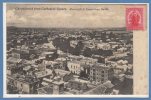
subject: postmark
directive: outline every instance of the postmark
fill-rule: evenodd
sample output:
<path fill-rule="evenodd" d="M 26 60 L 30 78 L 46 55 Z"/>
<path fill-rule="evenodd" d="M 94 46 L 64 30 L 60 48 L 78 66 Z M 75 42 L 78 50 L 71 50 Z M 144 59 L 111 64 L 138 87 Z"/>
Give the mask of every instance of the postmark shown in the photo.
<path fill-rule="evenodd" d="M 143 22 L 144 24 L 143 17 L 144 17 L 143 14 L 143 8 L 126 8 L 126 24 L 127 30 L 143 30 L 144 29 L 144 25 Z"/>

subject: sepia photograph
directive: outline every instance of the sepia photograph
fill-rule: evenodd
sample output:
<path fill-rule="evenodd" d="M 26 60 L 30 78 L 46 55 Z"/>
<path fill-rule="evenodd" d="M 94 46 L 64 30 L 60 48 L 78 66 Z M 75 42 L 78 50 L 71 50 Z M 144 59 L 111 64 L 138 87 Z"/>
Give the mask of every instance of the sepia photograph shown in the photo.
<path fill-rule="evenodd" d="M 5 6 L 6 11 L 4 16 L 6 20 L 5 25 L 6 32 L 5 33 L 5 43 L 4 78 L 4 86 L 5 84 L 4 93 L 8 96 L 26 96 L 30 95 L 30 97 L 43 96 L 53 96 L 53 95 L 69 97 L 83 96 L 90 97 L 88 96 L 98 97 L 111 95 L 116 96 L 120 95 L 125 96 L 138 95 L 148 95 L 148 51 L 148 41 L 147 34 L 148 36 L 147 11 L 147 4 L 129 5 L 131 4 L 39 4 L 34 4 L 30 3 L 28 4 L 6 3 Z"/>

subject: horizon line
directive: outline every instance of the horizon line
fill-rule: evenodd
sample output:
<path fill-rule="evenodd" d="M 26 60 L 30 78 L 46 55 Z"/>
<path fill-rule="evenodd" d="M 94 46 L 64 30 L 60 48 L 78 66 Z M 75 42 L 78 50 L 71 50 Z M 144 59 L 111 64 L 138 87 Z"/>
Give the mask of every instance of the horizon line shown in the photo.
<path fill-rule="evenodd" d="M 78 29 L 85 29 L 90 28 L 90 29 L 103 28 L 125 28 L 126 30 L 126 27 L 30 27 L 24 26 L 26 27 L 20 26 L 7 26 L 5 27 L 10 27 L 23 28 L 63 28 L 74 29 L 78 28 L 76 29 L 80 28 Z"/>

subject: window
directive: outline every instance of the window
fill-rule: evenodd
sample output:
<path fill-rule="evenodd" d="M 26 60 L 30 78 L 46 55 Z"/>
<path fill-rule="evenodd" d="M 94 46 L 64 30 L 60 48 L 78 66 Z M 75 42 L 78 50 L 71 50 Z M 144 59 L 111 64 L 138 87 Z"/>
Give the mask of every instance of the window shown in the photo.
<path fill-rule="evenodd" d="M 23 84 L 21 84 L 21 87 L 23 87 Z"/>
<path fill-rule="evenodd" d="M 104 73 L 104 71 L 101 71 L 101 73 Z"/>
<path fill-rule="evenodd" d="M 14 85 L 17 86 L 17 82 L 15 81 L 14 80 Z"/>

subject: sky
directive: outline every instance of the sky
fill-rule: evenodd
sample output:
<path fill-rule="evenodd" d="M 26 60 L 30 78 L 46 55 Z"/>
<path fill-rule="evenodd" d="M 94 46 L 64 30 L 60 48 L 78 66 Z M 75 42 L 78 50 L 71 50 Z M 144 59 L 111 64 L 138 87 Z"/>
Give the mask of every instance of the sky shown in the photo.
<path fill-rule="evenodd" d="M 7 4 L 6 7 L 6 22 L 7 26 L 27 27 L 43 27 L 47 28 L 55 27 L 79 28 L 88 28 L 92 27 L 93 28 L 112 27 L 125 27 L 125 5 L 75 5 L 71 4 L 73 5 L 63 4 L 65 5 L 57 4 L 59 5 L 51 4 Z M 67 10 L 51 10 L 54 9 L 59 9 L 57 8 L 65 9 Z M 48 8 L 50 9 L 44 10 L 42 10 Z M 85 9 L 83 10 L 77 10 L 79 9 Z M 87 9 L 92 9 L 90 10 L 85 10 Z M 101 10 L 104 9 L 106 10 Z"/>

